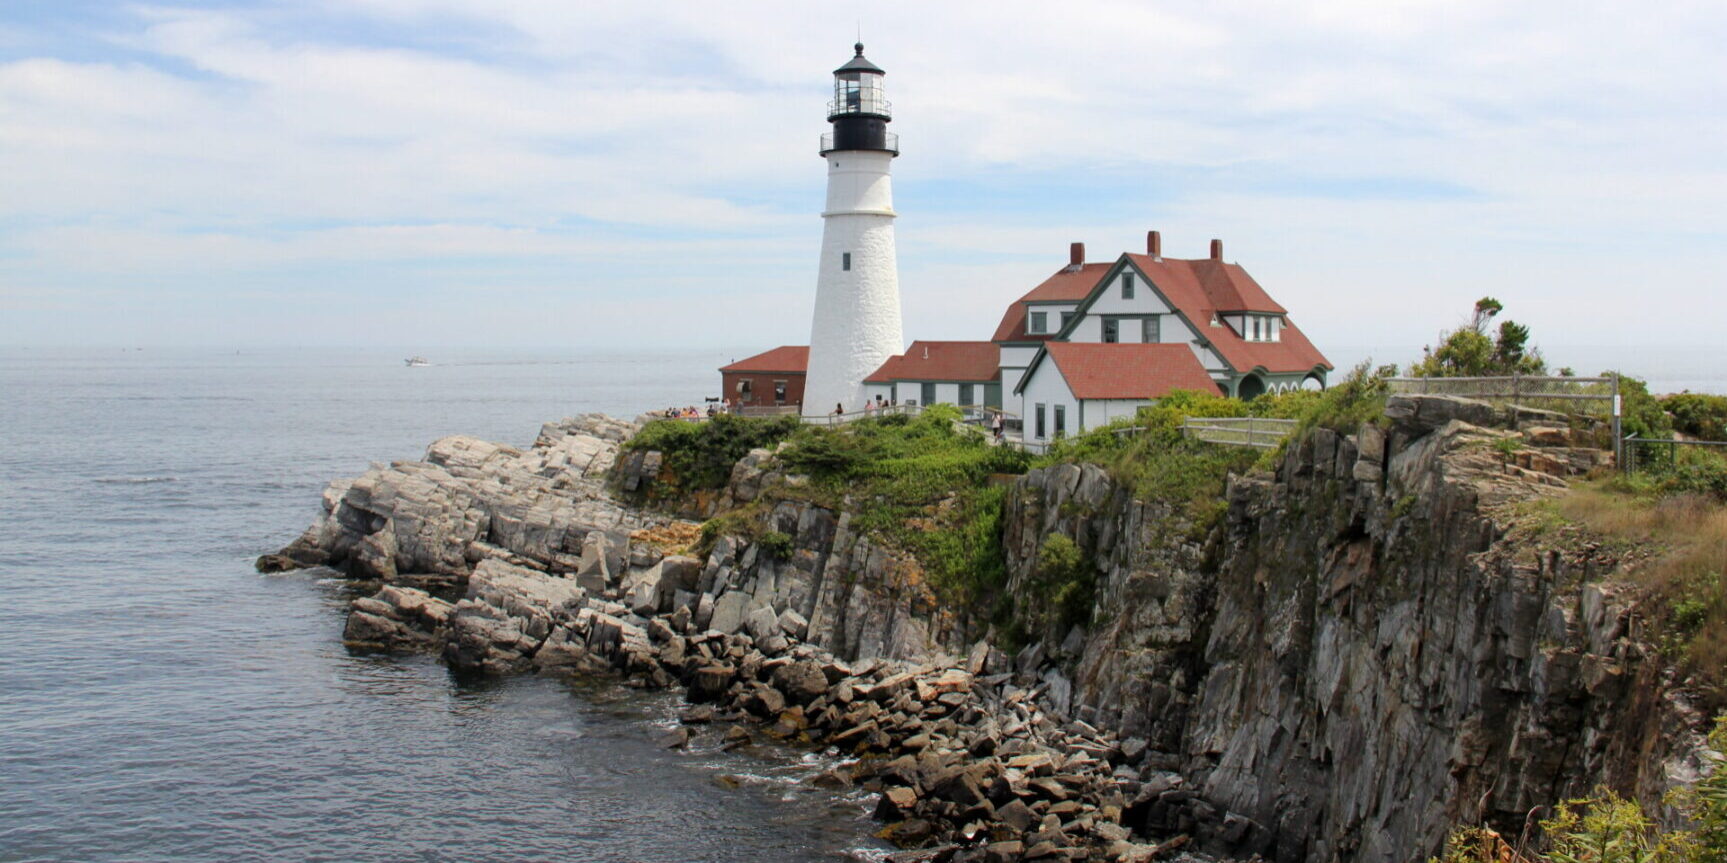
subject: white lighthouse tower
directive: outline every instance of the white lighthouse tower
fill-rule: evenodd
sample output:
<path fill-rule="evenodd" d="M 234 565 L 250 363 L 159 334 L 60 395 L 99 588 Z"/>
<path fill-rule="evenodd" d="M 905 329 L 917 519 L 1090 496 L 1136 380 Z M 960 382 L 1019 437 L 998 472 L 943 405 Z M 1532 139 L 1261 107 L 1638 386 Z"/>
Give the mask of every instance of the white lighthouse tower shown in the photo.
<path fill-rule="evenodd" d="M 821 154 L 829 166 L 822 248 L 803 406 L 805 416 L 832 413 L 839 404 L 849 413 L 863 406 L 863 379 L 904 349 L 898 284 L 890 174 L 891 161 L 899 154 L 897 136 L 886 132 L 891 116 L 881 83 L 885 72 L 863 56 L 863 44 L 857 43 L 855 57 L 835 71 L 835 97 L 829 108 L 830 133 L 822 137 Z"/>

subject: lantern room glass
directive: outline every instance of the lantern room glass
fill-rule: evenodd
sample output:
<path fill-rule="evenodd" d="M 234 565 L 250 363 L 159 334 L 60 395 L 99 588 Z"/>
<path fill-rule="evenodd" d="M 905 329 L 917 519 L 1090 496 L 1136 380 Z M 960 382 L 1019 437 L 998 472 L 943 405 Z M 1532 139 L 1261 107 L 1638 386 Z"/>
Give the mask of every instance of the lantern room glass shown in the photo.
<path fill-rule="evenodd" d="M 830 106 L 830 116 L 857 114 L 889 117 L 890 105 L 886 99 L 880 74 L 867 72 L 844 72 L 835 76 L 835 97 Z"/>

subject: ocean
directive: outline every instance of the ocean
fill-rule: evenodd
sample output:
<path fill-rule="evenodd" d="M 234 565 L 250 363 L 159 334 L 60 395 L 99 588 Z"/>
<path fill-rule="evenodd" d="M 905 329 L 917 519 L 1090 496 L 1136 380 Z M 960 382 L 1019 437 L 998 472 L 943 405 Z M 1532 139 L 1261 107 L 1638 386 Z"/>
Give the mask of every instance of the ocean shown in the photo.
<path fill-rule="evenodd" d="M 457 681 L 433 658 L 349 654 L 339 642 L 349 591 L 326 571 L 260 576 L 252 559 L 287 543 L 314 519 L 325 483 L 364 471 L 370 462 L 419 458 L 432 439 L 459 432 L 526 446 L 544 421 L 591 410 L 631 417 L 642 409 L 696 403 L 718 384 L 715 368 L 748 350 L 602 355 L 437 351 L 429 368 L 405 368 L 399 350 L 60 350 L 0 348 L 0 802 L 0 861 L 418 860 L 835 861 L 876 848 L 864 801 L 811 790 L 796 781 L 822 766 L 794 750 L 672 753 L 655 742 L 675 721 L 676 697 L 527 677 L 480 683 Z"/>

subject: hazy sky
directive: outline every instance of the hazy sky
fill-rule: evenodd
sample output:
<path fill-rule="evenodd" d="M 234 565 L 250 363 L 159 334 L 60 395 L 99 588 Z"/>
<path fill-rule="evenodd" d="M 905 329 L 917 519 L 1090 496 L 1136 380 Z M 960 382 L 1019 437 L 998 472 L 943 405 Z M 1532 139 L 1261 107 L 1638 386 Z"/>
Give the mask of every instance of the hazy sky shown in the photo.
<path fill-rule="evenodd" d="M 845 61 L 860 23 L 870 58 L 884 67 L 904 155 L 894 164 L 907 338 L 988 338 L 1005 305 L 1065 262 L 1068 241 L 1086 241 L 1094 261 L 1141 249 L 1146 229 L 1161 228 L 1171 257 L 1201 257 L 1216 236 L 1321 345 L 1421 344 L 1488 293 L 1549 343 L 1711 345 L 1721 340 L 1727 305 L 1727 4 L 1712 2 L 1155 2 L 592 3 L 561 0 L 242 0 L 165 5 L 86 0 L 0 0 L 0 344 L 355 344 L 511 346 L 768 345 L 806 341 L 826 175 L 816 152 L 834 67 Z"/>

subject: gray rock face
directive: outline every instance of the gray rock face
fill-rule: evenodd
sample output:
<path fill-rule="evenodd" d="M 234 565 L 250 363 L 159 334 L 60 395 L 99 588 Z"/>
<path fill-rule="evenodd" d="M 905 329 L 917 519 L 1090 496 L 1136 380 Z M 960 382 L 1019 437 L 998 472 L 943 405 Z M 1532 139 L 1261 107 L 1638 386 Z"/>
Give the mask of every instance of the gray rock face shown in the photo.
<path fill-rule="evenodd" d="M 375 595 L 354 600 L 344 631 L 344 641 L 359 646 L 393 649 L 417 649 L 434 645 L 448 623 L 453 611 L 452 605 L 421 590 L 387 584 Z"/>
<path fill-rule="evenodd" d="M 532 448 L 524 451 L 463 436 L 446 437 L 431 445 L 424 460 L 376 467 L 354 480 L 333 482 L 324 494 L 324 516 L 291 545 L 259 563 L 277 569 L 296 563 L 329 565 L 355 576 L 392 582 L 412 580 L 433 588 L 458 588 L 479 559 L 498 556 L 546 570 L 597 574 L 602 581 L 617 576 L 622 560 L 616 537 L 663 520 L 624 509 L 605 493 L 603 479 L 633 427 L 597 414 L 546 424 Z M 597 534 L 609 540 L 588 545 L 589 537 Z"/>
<path fill-rule="evenodd" d="M 1061 466 L 1031 473 L 1009 497 L 1004 538 L 1013 585 L 1028 577 L 1044 537 L 1067 534 L 1099 564 L 1097 631 L 1090 634 L 1068 682 L 1042 673 L 1048 699 L 1071 698 L 1071 715 L 1129 738 L 1122 751 L 1147 772 L 1165 771 L 1182 782 L 1135 805 L 1136 824 L 1156 835 L 1180 830 L 1215 852 L 1280 860 L 1402 862 L 1434 853 L 1451 823 L 1489 821 L 1516 832 L 1530 808 L 1584 793 L 1603 782 L 1655 804 L 1685 746 L 1686 708 L 1661 692 L 1659 658 L 1629 638 L 1628 611 L 1601 586 L 1582 587 L 1594 563 L 1560 554 L 1532 556 L 1503 532 L 1515 504 L 1555 493 L 1564 481 L 1507 464 L 1490 444 L 1506 431 L 1478 429 L 1470 420 L 1499 421 L 1490 406 L 1450 398 L 1393 399 L 1394 425 L 1350 438 L 1322 429 L 1292 444 L 1274 476 L 1237 477 L 1229 486 L 1227 514 L 1208 536 L 1195 537 L 1179 512 L 1134 500 L 1092 467 Z M 1021 675 L 1050 663 L 1033 646 L 1021 655 Z"/>
<path fill-rule="evenodd" d="M 586 594 L 574 581 L 488 558 L 477 565 L 468 581 L 467 596 L 455 605 L 444 655 L 453 667 L 496 673 L 527 670 L 535 653 L 558 626 L 573 622 Z"/>

